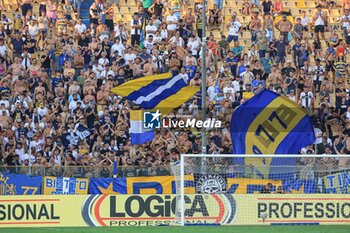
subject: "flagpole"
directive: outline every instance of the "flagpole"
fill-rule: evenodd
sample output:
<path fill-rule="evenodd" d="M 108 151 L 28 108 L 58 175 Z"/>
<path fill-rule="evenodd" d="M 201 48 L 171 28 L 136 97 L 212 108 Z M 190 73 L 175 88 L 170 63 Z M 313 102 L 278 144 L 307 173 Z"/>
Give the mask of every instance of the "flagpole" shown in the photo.
<path fill-rule="evenodd" d="M 203 0 L 202 7 L 202 55 L 201 53 L 202 59 L 201 57 L 202 63 L 202 81 L 201 85 L 202 107 L 202 121 L 204 122 L 206 119 L 206 1 L 208 0 Z M 202 154 L 206 154 L 206 128 L 202 126 Z"/>

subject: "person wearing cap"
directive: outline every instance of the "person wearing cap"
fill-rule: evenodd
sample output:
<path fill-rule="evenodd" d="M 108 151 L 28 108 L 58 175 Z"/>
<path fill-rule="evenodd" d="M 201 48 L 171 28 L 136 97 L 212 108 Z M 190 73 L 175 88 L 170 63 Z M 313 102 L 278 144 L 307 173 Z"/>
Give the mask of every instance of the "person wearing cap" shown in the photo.
<path fill-rule="evenodd" d="M 288 20 L 286 15 L 284 13 L 282 16 L 282 19 L 275 24 L 275 28 L 279 31 L 280 31 L 280 36 L 282 35 L 284 39 L 285 42 L 288 42 L 288 36 L 290 32 L 293 27 L 293 25 L 290 20 Z"/>
<path fill-rule="evenodd" d="M 317 10 L 314 15 L 313 20 L 315 27 L 315 34 L 317 35 L 321 35 L 321 36 L 323 40 L 325 39 L 324 34 L 326 25 L 328 25 L 328 19 L 327 12 L 322 10 L 322 6 L 321 5 L 317 5 Z"/>

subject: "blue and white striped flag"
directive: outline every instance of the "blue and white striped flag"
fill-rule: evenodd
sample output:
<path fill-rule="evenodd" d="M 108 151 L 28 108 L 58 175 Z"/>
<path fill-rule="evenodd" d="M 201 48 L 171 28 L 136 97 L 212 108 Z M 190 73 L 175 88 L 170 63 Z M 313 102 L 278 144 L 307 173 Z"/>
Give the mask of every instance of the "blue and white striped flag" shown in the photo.
<path fill-rule="evenodd" d="M 131 101 L 135 104 L 139 105 L 142 109 L 155 110 L 159 110 L 162 114 L 166 114 L 170 112 L 170 111 L 184 103 L 196 93 L 199 91 L 199 87 L 188 86 L 186 77 L 180 74 L 173 77 L 170 72 L 163 74 L 148 76 L 130 81 L 112 89 L 111 91 Z"/>

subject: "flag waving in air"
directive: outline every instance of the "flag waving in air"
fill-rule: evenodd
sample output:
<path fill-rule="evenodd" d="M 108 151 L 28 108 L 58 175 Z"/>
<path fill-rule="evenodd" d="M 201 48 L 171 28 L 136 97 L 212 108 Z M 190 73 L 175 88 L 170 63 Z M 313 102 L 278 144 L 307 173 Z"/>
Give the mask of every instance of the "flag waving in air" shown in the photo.
<path fill-rule="evenodd" d="M 287 98 L 269 90 L 263 90 L 237 108 L 233 114 L 231 121 L 231 126 L 230 130 L 234 154 L 296 154 L 305 146 L 313 144 L 315 140 L 314 132 L 310 118 L 304 110 L 298 105 Z M 295 164 L 295 158 L 290 158 L 286 155 L 286 158 L 235 158 L 234 163 L 238 165 L 244 165 L 249 171 L 249 169 L 262 178 L 276 178 L 270 176 L 276 172 L 273 170 L 279 168 L 275 165 L 294 168 Z M 285 173 L 294 174 L 294 169 L 290 169 Z"/>
<path fill-rule="evenodd" d="M 314 131 L 311 122 L 310 118 L 304 110 L 298 105 L 287 98 L 269 90 L 264 90 L 244 103 L 236 109 L 232 117 L 231 124 L 231 135 L 233 146 L 233 154 L 297 154 L 301 148 L 314 143 L 315 139 Z"/>
<path fill-rule="evenodd" d="M 199 87 L 192 86 L 188 86 L 187 82 L 181 74 L 172 77 L 171 73 L 165 73 L 156 75 L 148 76 L 130 81 L 114 88 L 111 91 L 131 101 L 135 104 L 139 105 L 143 109 L 153 110 L 155 111 L 159 110 L 163 114 L 167 114 L 175 108 L 179 106 L 185 102 L 195 94 L 199 91 Z"/>

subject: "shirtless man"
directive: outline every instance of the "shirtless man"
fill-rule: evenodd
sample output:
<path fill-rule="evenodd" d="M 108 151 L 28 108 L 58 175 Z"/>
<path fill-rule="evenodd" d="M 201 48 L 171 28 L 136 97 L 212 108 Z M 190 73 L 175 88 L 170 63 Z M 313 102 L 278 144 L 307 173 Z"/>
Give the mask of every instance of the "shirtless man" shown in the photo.
<path fill-rule="evenodd" d="M 12 81 L 13 82 L 14 82 L 18 79 L 19 75 L 22 75 L 25 70 L 24 66 L 22 65 L 19 58 L 17 57 L 15 57 L 15 63 L 12 64 L 9 68 L 12 73 L 13 76 Z"/>
<path fill-rule="evenodd" d="M 39 73 L 41 69 L 41 65 L 37 63 L 37 59 L 35 58 L 33 58 L 31 62 L 31 64 L 28 68 L 26 72 L 26 75 L 30 77 L 32 77 L 34 73 L 38 74 Z"/>
<path fill-rule="evenodd" d="M 68 94 L 71 95 L 74 93 L 76 93 L 80 95 L 81 90 L 79 85 L 78 85 L 76 81 L 73 81 L 72 85 L 70 86 L 68 90 Z"/>
<path fill-rule="evenodd" d="M 133 71 L 133 75 L 137 77 L 139 77 L 141 74 L 141 69 L 142 71 L 141 66 L 142 66 L 141 59 L 142 58 L 138 57 L 135 59 L 135 63 L 130 65 Z"/>
<path fill-rule="evenodd" d="M 185 66 L 190 66 L 197 65 L 197 61 L 195 57 L 194 57 L 190 51 L 188 51 L 188 55 L 186 56 L 184 60 L 185 60 Z"/>
<path fill-rule="evenodd" d="M 13 83 L 13 89 L 16 94 L 17 95 L 21 93 L 28 88 L 28 87 L 27 83 L 23 77 L 23 76 L 20 75 Z"/>
<path fill-rule="evenodd" d="M 83 93 L 85 95 L 87 95 L 91 89 L 91 94 L 95 94 L 95 86 L 93 85 L 91 85 L 91 80 L 85 80 L 84 84 Z"/>
<path fill-rule="evenodd" d="M 286 15 L 283 15 L 282 18 L 283 19 L 279 21 L 275 24 L 275 28 L 279 31 L 280 31 L 280 35 L 284 37 L 284 41 L 288 43 L 288 34 L 291 30 L 293 28 L 293 24 L 288 20 Z"/>
<path fill-rule="evenodd" d="M 268 77 L 269 80 L 271 81 L 275 88 L 279 87 L 282 82 L 282 76 L 280 72 L 278 70 L 276 66 L 277 65 L 273 65 L 271 71 L 271 72 Z"/>
<path fill-rule="evenodd" d="M 343 9 L 346 10 L 350 10 L 350 0 L 343 0 Z"/>
<path fill-rule="evenodd" d="M 44 97 L 46 97 L 46 90 L 44 86 L 43 87 L 43 82 L 40 80 L 39 79 L 38 85 L 35 89 L 34 91 L 35 99 L 39 94 L 42 95 Z"/>
<path fill-rule="evenodd" d="M 106 106 L 108 102 L 109 98 L 109 94 L 107 90 L 106 89 L 105 84 L 102 84 L 100 89 L 97 93 L 97 102 L 98 106 L 97 107 L 98 111 L 102 110 L 104 105 L 105 106 Z"/>
<path fill-rule="evenodd" d="M 192 13 L 192 8 L 190 7 L 189 6 L 188 10 L 184 16 L 184 21 L 186 24 L 189 30 L 192 31 L 194 30 L 193 24 L 195 23 L 195 18 L 193 14 Z"/>
<path fill-rule="evenodd" d="M 262 24 L 261 26 L 261 20 L 259 18 L 258 12 L 254 12 L 251 18 L 251 20 L 249 24 L 249 25 L 251 32 L 251 41 L 254 42 L 255 42 L 257 38 L 257 34 L 261 28 Z"/>
<path fill-rule="evenodd" d="M 145 76 L 147 76 L 155 74 L 155 73 L 157 69 L 155 65 L 154 65 L 152 61 L 152 57 L 150 57 L 147 59 L 147 63 L 143 65 L 145 66 L 144 67 L 143 71 Z"/>
<path fill-rule="evenodd" d="M 60 99 L 60 101 L 64 100 L 66 91 L 65 90 L 64 86 L 63 88 L 63 83 L 61 82 L 59 82 L 57 87 L 55 88 L 54 93 L 55 91 L 55 96 Z"/>

